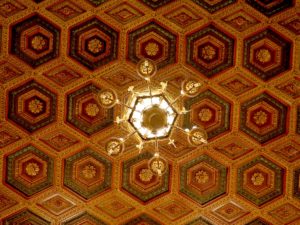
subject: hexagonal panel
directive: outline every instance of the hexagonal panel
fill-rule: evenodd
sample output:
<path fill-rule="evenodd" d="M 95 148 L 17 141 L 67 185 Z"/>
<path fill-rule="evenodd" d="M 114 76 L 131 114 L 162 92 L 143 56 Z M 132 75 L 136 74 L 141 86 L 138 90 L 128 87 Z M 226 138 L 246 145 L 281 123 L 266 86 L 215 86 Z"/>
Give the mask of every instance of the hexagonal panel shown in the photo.
<path fill-rule="evenodd" d="M 293 196 L 299 199 L 300 201 L 300 168 L 299 168 L 294 171 L 293 182 Z"/>
<path fill-rule="evenodd" d="M 266 81 L 290 69 L 291 65 L 290 55 L 292 46 L 291 42 L 285 39 L 281 35 L 270 29 L 266 29 L 256 34 L 249 37 L 244 40 L 244 53 L 243 66 L 249 70 L 254 74 L 263 80 Z"/>
<path fill-rule="evenodd" d="M 11 53 L 15 55 L 28 64 L 34 68 L 41 65 L 50 60 L 56 58 L 59 54 L 60 30 L 57 26 L 52 24 L 40 15 L 37 14 L 12 26 L 11 31 L 12 39 L 14 40 L 11 44 L 10 49 Z"/>
<path fill-rule="evenodd" d="M 236 2 L 236 0 L 193 0 L 193 2 L 194 2 L 206 10 L 211 13 L 213 13 L 227 6 Z"/>
<path fill-rule="evenodd" d="M 44 225 L 49 225 L 52 223 L 44 219 L 40 216 L 27 209 L 24 210 L 14 215 L 12 215 L 4 219 L 3 218 L 3 223 L 6 224 L 21 224 L 25 225 L 25 224 Z"/>
<path fill-rule="evenodd" d="M 8 95 L 9 100 L 8 105 L 8 118 L 29 132 L 33 132 L 51 123 L 56 120 L 56 112 L 57 96 L 49 90 L 35 81 L 32 80 L 28 82 L 11 90 Z"/>
<path fill-rule="evenodd" d="M 87 224 L 93 225 L 95 224 L 100 225 L 108 225 L 101 220 L 93 216 L 86 212 L 83 213 L 75 217 L 70 219 L 63 223 L 61 224 L 64 225 L 75 225 L 84 224 L 89 225 Z"/>
<path fill-rule="evenodd" d="M 122 189 L 143 202 L 147 203 L 147 202 L 156 198 L 169 191 L 169 170 L 162 176 L 158 176 L 152 173 L 148 167 L 148 160 L 154 156 L 149 152 L 145 152 L 131 159 L 127 160 L 123 163 L 122 185 Z"/>
<path fill-rule="evenodd" d="M 234 39 L 229 36 L 225 33 L 213 25 L 209 25 L 205 27 L 192 33 L 187 35 L 186 38 L 187 43 L 186 50 L 186 63 L 191 66 L 197 70 L 202 74 L 209 78 L 233 66 L 234 64 L 234 57 L 235 43 Z"/>
<path fill-rule="evenodd" d="M 64 185 L 82 197 L 87 200 L 93 197 L 102 193 L 107 190 L 111 187 L 112 171 L 112 163 L 107 159 L 95 151 L 89 148 L 87 148 L 65 159 L 64 178 Z"/>
<path fill-rule="evenodd" d="M 80 64 L 91 70 L 94 70 L 116 59 L 118 54 L 118 46 L 119 32 L 115 30 L 108 25 L 104 23 L 97 18 L 93 18 L 87 21 L 76 25 L 70 29 L 70 46 L 69 55 L 74 59 Z"/>
<path fill-rule="evenodd" d="M 282 195 L 284 189 L 283 185 L 285 170 L 271 161 L 262 156 L 258 156 L 250 161 L 243 165 L 238 168 L 237 189 L 238 194 L 243 197 L 257 206 L 261 206 L 266 203 Z"/>
<path fill-rule="evenodd" d="M 286 133 L 286 120 L 288 112 L 288 107 L 271 96 L 267 93 L 263 93 L 241 104 L 240 129 L 258 142 L 263 144 L 277 137 Z"/>
<path fill-rule="evenodd" d="M 268 17 L 270 17 L 285 10 L 286 9 L 291 7 L 294 5 L 293 0 L 276 1 L 262 0 L 246 0 L 246 3 L 253 7 L 254 8 L 259 11 L 263 14 Z"/>
<path fill-rule="evenodd" d="M 89 136 L 94 134 L 113 124 L 113 118 L 114 110 L 113 108 L 109 109 L 105 109 L 100 106 L 97 99 L 97 94 L 101 89 L 93 84 L 87 84 L 87 85 L 67 95 L 67 116 L 66 121 L 73 126 L 85 134 Z"/>
<path fill-rule="evenodd" d="M 202 127 L 206 130 L 209 139 L 213 138 L 225 132 L 230 130 L 230 122 L 231 104 L 211 91 L 210 90 L 206 90 L 195 97 L 187 99 L 184 104 L 184 105 L 187 110 L 191 110 L 191 112 L 186 113 L 184 116 L 184 127 L 191 128 L 194 124 Z"/>
<path fill-rule="evenodd" d="M 87 2 L 91 4 L 95 7 L 99 6 L 109 0 L 84 0 Z"/>
<path fill-rule="evenodd" d="M 148 23 L 142 27 L 129 32 L 128 37 L 128 59 L 134 63 L 136 63 L 143 58 L 148 58 L 154 61 L 157 65 L 158 69 L 170 64 L 176 63 L 177 40 L 177 36 L 154 21 Z"/>
<path fill-rule="evenodd" d="M 180 166 L 180 192 L 186 195 L 193 200 L 202 205 L 207 203 L 226 193 L 227 185 L 227 168 L 214 159 L 207 155 L 202 155 L 188 162 L 182 163 Z"/>
<path fill-rule="evenodd" d="M 28 146 L 8 155 L 6 158 L 6 165 L 5 169 L 6 173 L 6 177 L 5 179 L 8 184 L 26 196 L 29 197 L 37 193 L 42 191 L 47 188 L 51 187 L 53 183 L 53 179 L 54 163 L 53 159 L 46 154 L 35 147 L 31 145 Z"/>

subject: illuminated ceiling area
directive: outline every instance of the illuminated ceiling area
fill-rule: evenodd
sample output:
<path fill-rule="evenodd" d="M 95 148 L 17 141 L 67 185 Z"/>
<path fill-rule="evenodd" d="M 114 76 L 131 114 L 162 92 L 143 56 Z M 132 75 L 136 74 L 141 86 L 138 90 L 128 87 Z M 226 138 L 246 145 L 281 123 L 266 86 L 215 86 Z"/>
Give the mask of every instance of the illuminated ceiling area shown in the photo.
<path fill-rule="evenodd" d="M 300 225 L 300 15 L 300 1 L 293 0 L 52 0 L 0 0 L 0 224 L 65 225 L 271 225 Z M 157 66 L 157 73 L 150 79 L 153 90 L 161 88 L 163 92 L 154 92 L 152 97 L 141 97 L 148 90 L 147 81 L 137 74 L 137 64 L 146 57 Z M 99 96 L 105 90 L 114 90 L 119 102 L 112 107 L 102 105 Z M 167 165 L 162 173 L 155 174 L 149 165 L 157 151 Z M 179 97 L 188 79 L 200 84 L 195 95 Z M 188 134 L 195 127 L 205 130 L 200 145 L 195 145 Z M 114 154 L 114 147 L 109 153 L 107 144 L 109 140 L 119 141 L 126 137 L 126 142 L 122 142 L 122 154 Z M 126 122 L 122 122 L 128 102 L 133 109 Z M 140 139 L 146 139 L 148 143 L 141 147 Z M 135 92 L 142 94 L 133 100 Z M 161 102 L 153 105 L 150 101 Z"/>

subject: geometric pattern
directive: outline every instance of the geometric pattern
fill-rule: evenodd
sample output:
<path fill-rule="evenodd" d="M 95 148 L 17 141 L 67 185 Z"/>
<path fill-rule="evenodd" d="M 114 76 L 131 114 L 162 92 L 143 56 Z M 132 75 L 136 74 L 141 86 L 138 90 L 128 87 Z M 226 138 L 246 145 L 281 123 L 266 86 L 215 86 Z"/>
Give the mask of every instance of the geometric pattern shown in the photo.
<path fill-rule="evenodd" d="M 148 152 L 145 152 L 135 157 L 123 162 L 123 170 L 122 189 L 143 202 L 146 203 L 150 200 L 160 197 L 164 193 L 169 192 L 169 168 L 163 176 L 159 176 L 152 173 L 150 169 L 148 169 L 148 160 L 152 157 L 152 153 Z"/>
<path fill-rule="evenodd" d="M 288 224 L 299 219 L 300 219 L 300 209 L 296 208 L 296 207 L 289 203 L 287 203 L 285 204 L 280 206 L 268 213 L 281 224 Z"/>
<path fill-rule="evenodd" d="M 55 121 L 56 119 L 56 110 L 57 98 L 56 94 L 52 92 L 34 80 L 31 80 L 26 83 L 19 86 L 9 91 L 8 98 L 8 112 L 7 114 L 8 118 L 26 130 L 31 133 Z"/>
<path fill-rule="evenodd" d="M 259 23 L 259 21 L 243 10 L 239 10 L 223 18 L 222 20 L 236 30 L 242 32 Z"/>
<path fill-rule="evenodd" d="M 297 35 L 299 35 L 300 33 L 300 14 L 295 14 L 297 15 L 294 15 L 279 22 L 279 24 L 283 26 L 285 28 Z"/>
<path fill-rule="evenodd" d="M 164 13 L 164 17 L 183 28 L 184 28 L 202 19 L 199 15 L 198 12 L 188 6 L 184 5 L 182 5 L 180 6 L 165 14 Z"/>
<path fill-rule="evenodd" d="M 234 53 L 235 49 L 234 39 L 230 37 L 225 33 L 210 23 L 203 28 L 192 33 L 186 36 L 186 63 L 191 66 L 197 70 L 202 74 L 208 78 L 210 78 L 219 73 L 233 66 L 234 64 Z"/>
<path fill-rule="evenodd" d="M 56 130 L 46 135 L 39 139 L 49 146 L 59 152 L 64 150 L 70 147 L 79 142 L 74 136 L 62 130 Z"/>
<path fill-rule="evenodd" d="M 210 90 L 207 90 L 203 92 L 192 98 L 186 99 L 184 106 L 189 112 L 184 115 L 184 127 L 189 128 L 193 127 L 193 125 L 201 126 L 206 130 L 208 135 L 208 139 L 213 138 L 225 132 L 230 130 L 230 122 L 231 104 Z"/>
<path fill-rule="evenodd" d="M 18 135 L 17 135 L 15 131 L 9 128 L 4 127 L 0 126 L 0 149 L 6 147 L 6 146 L 15 142 L 21 139 L 22 138 Z"/>
<path fill-rule="evenodd" d="M 62 87 L 66 86 L 76 81 L 82 77 L 82 75 L 78 73 L 69 67 L 65 65 L 62 64 L 44 73 L 43 75 L 54 82 L 58 85 Z"/>
<path fill-rule="evenodd" d="M 214 225 L 205 219 L 201 217 L 199 217 L 199 218 L 189 223 L 185 224 L 186 225 Z"/>
<path fill-rule="evenodd" d="M 175 63 L 177 60 L 176 56 L 177 48 L 177 36 L 154 21 L 152 21 L 141 27 L 136 29 L 132 31 L 128 34 L 128 59 L 134 63 L 137 63 L 140 59 L 144 58 L 148 58 L 152 60 L 157 64 L 157 68 L 159 69 L 167 65 Z"/>
<path fill-rule="evenodd" d="M 11 43 L 10 52 L 28 64 L 32 67 L 35 68 L 47 62 L 52 59 L 56 58 L 59 54 L 60 36 L 60 29 L 55 25 L 51 24 L 43 17 L 37 14 L 27 19 L 20 22 L 12 26 L 11 31 L 11 35 L 14 40 L 15 41 Z"/>
<path fill-rule="evenodd" d="M 110 197 L 110 198 L 100 202 L 100 203 L 96 205 L 97 208 L 108 215 L 113 218 L 117 218 L 135 209 L 134 207 L 130 205 L 126 200 L 125 202 L 122 198 L 115 196 Z"/>
<path fill-rule="evenodd" d="M 233 202 L 230 202 L 223 205 L 213 210 L 213 213 L 218 216 L 224 221 L 230 223 L 231 223 L 237 220 L 247 214 L 248 212 L 243 209 L 242 207 L 237 204 Z"/>
<path fill-rule="evenodd" d="M 126 2 L 125 2 L 118 5 L 113 8 L 106 11 L 105 13 L 109 15 L 117 21 L 121 23 L 122 24 L 126 24 L 130 22 L 143 16 L 144 14 L 144 13 L 134 6 Z"/>
<path fill-rule="evenodd" d="M 220 82 L 219 85 L 236 96 L 238 96 L 245 93 L 250 90 L 256 87 L 257 85 L 254 84 L 254 83 L 247 79 L 243 76 L 239 74 L 237 74 L 233 76 Z"/>
<path fill-rule="evenodd" d="M 10 225 L 14 224 L 17 225 L 22 225 L 20 224 L 27 225 L 31 224 L 34 225 L 50 225 L 51 223 L 45 220 L 41 217 L 37 215 L 30 211 L 31 210 L 25 209 L 27 210 L 24 210 L 15 215 L 13 215 L 4 219 L 3 220 L 3 224 Z"/>
<path fill-rule="evenodd" d="M 69 53 L 70 57 L 76 60 L 80 64 L 84 66 L 90 70 L 94 70 L 116 59 L 118 54 L 118 45 L 119 33 L 112 28 L 101 21 L 98 18 L 94 17 L 85 22 L 78 24 L 74 26 L 70 29 L 70 44 Z"/>
<path fill-rule="evenodd" d="M 236 0 L 203 0 L 193 0 L 195 3 L 202 7 L 210 13 L 214 13 L 219 10 L 227 6 L 236 2 Z"/>
<path fill-rule="evenodd" d="M 293 79 L 290 79 L 276 86 L 275 87 L 282 92 L 292 98 L 295 99 L 300 97 L 300 78 L 296 77 L 293 77 Z"/>
<path fill-rule="evenodd" d="M 0 84 L 5 84 L 5 83 L 10 81 L 24 74 L 24 72 L 20 70 L 10 63 L 6 61 L 0 61 Z M 0 41 L 1 39 L 1 29 L 0 31 Z M 1 47 L 0 49 L 1 51 Z"/>
<path fill-rule="evenodd" d="M 283 186 L 283 182 L 285 178 L 285 170 L 277 165 L 271 161 L 262 156 L 258 156 L 250 161 L 243 165 L 238 168 L 237 189 L 238 194 L 254 204 L 259 207 L 283 194 L 284 187 Z"/>
<path fill-rule="evenodd" d="M 256 218 L 256 219 L 244 225 L 272 225 L 272 224 L 267 222 L 264 220 L 260 218 Z"/>
<path fill-rule="evenodd" d="M 1 212 L 17 204 L 17 201 L 14 200 L 5 194 L 1 192 L 0 193 L 0 212 Z"/>
<path fill-rule="evenodd" d="M 158 8 L 167 4 L 174 1 L 175 0 L 139 0 L 142 2 L 153 9 L 154 10 L 158 9 Z"/>
<path fill-rule="evenodd" d="M 12 16 L 21 11 L 25 10 L 28 7 L 26 7 L 22 4 L 16 0 L 0 0 L 0 15 L 6 18 Z"/>
<path fill-rule="evenodd" d="M 64 21 L 67 21 L 85 12 L 85 10 L 80 7 L 76 4 L 69 0 L 65 0 L 63 1 L 59 1 L 55 3 L 46 9 L 48 10 L 55 15 Z"/>
<path fill-rule="evenodd" d="M 292 46 L 292 44 L 277 33 L 272 30 L 268 28 L 254 35 L 249 37 L 244 40 L 244 51 L 243 66 L 249 70 L 261 79 L 266 81 L 290 69 L 291 65 L 290 55 Z"/>
<path fill-rule="evenodd" d="M 217 198 L 226 193 L 227 185 L 227 168 L 223 165 L 209 156 L 207 155 L 202 155 L 190 161 L 185 163 L 180 166 L 180 192 L 186 195 L 199 204 L 203 205 Z"/>
<path fill-rule="evenodd" d="M 300 159 L 300 142 L 292 139 L 288 141 L 286 141 L 282 144 L 278 145 L 272 149 L 272 153 L 273 152 L 278 155 L 278 157 L 287 161 L 288 162 L 293 162 L 299 159 Z"/>
<path fill-rule="evenodd" d="M 187 215 L 193 211 L 192 209 L 179 200 L 170 200 L 160 205 L 155 208 L 154 209 L 155 212 L 168 218 L 169 220 L 174 221 L 179 219 Z"/>
<path fill-rule="evenodd" d="M 61 214 L 65 212 L 74 207 L 74 204 L 70 201 L 61 195 L 60 194 L 56 194 L 49 197 L 48 197 L 39 203 L 37 204 L 41 207 L 45 209 L 49 212 L 56 216 Z"/>
<path fill-rule="evenodd" d="M 113 118 L 114 110 L 113 108 L 109 109 L 105 109 L 98 104 L 97 99 L 97 94 L 100 90 L 100 88 L 91 83 L 67 95 L 67 116 L 66 121 L 73 126 L 85 134 L 89 136 L 107 127 L 113 123 Z"/>
<path fill-rule="evenodd" d="M 300 168 L 299 168 L 294 171 L 293 184 L 293 196 L 299 199 L 300 201 Z"/>
<path fill-rule="evenodd" d="M 261 93 L 260 95 L 256 96 L 241 104 L 240 125 L 240 130 L 244 132 L 258 142 L 262 144 L 266 143 L 272 139 L 277 137 L 286 133 L 286 123 L 288 112 L 288 107 L 273 97 L 266 93 Z"/>
<path fill-rule="evenodd" d="M 293 0 L 283 0 L 285 1 L 277 0 L 273 1 L 257 0 L 246 0 L 247 3 L 254 8 L 263 14 L 268 17 L 270 17 L 294 5 Z"/>
<path fill-rule="evenodd" d="M 237 136 L 233 136 L 227 139 L 223 139 L 223 141 L 219 144 L 215 145 L 213 148 L 220 153 L 221 153 L 231 159 L 234 160 L 243 156 L 247 154 L 253 150 L 253 146 L 252 144 L 245 141 Z"/>
<path fill-rule="evenodd" d="M 102 193 L 107 190 L 111 188 L 112 170 L 112 163 L 107 159 L 101 155 L 97 152 L 89 148 L 85 148 L 79 152 L 65 159 L 64 174 L 64 185 L 79 195 L 86 200 L 88 200 L 93 197 Z"/>
<path fill-rule="evenodd" d="M 146 214 L 142 214 L 137 217 L 124 224 L 125 225 L 163 225 L 159 223 L 147 215 Z"/>
<path fill-rule="evenodd" d="M 37 193 L 42 191 L 51 186 L 52 186 L 54 177 L 54 163 L 53 159 L 35 147 L 30 145 L 10 154 L 6 158 L 6 164 L 3 170 L 6 170 L 6 182 L 10 185 L 15 189 L 19 191 L 27 197 L 29 197 Z"/>
<path fill-rule="evenodd" d="M 85 212 L 61 224 L 64 225 L 85 225 L 83 224 L 90 225 L 108 225 L 99 219 L 91 215 L 86 212 Z"/>

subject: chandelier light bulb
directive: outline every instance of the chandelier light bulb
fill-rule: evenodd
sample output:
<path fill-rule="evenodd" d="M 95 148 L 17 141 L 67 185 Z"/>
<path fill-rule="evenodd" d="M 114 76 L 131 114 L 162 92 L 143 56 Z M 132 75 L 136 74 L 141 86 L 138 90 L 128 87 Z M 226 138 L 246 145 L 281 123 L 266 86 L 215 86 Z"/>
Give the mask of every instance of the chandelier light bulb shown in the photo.
<path fill-rule="evenodd" d="M 201 83 L 193 79 L 187 79 L 189 80 L 184 80 L 182 83 L 182 92 L 186 95 L 190 97 L 194 97 L 195 96 L 199 93 L 200 89 L 200 88 L 202 85 Z"/>
<path fill-rule="evenodd" d="M 111 138 L 106 144 L 105 148 L 108 154 L 108 155 L 112 155 L 115 156 L 119 155 L 123 152 L 124 148 L 124 139 L 122 140 L 121 138 L 117 138 L 113 137 L 115 138 Z"/>
<path fill-rule="evenodd" d="M 98 95 L 98 99 L 100 104 L 103 108 L 111 108 L 118 102 L 117 95 L 114 90 L 108 89 L 103 89 L 105 90 L 101 90 Z"/>

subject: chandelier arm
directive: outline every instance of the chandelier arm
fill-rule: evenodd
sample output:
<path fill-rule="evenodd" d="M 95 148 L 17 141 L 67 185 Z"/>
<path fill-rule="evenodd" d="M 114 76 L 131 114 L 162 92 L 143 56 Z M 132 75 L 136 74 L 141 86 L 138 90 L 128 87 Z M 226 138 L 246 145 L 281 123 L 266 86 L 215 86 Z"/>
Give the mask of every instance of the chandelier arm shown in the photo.
<path fill-rule="evenodd" d="M 137 133 L 137 130 L 134 131 L 129 134 L 124 138 L 124 142 L 130 138 L 132 136 Z"/>
<path fill-rule="evenodd" d="M 122 102 L 118 101 L 117 105 L 118 104 L 122 106 L 126 107 L 132 110 L 134 110 L 134 108 Z"/>

